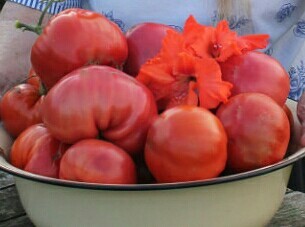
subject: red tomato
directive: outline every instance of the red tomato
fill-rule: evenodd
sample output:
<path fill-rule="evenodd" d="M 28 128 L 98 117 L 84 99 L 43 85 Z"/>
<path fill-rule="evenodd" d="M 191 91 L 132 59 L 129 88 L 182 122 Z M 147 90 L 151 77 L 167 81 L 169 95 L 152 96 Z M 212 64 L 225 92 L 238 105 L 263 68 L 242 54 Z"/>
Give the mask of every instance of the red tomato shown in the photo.
<path fill-rule="evenodd" d="M 152 124 L 149 130 L 144 154 L 147 165 L 152 174 L 158 182 L 173 182 L 199 180 L 216 177 L 224 170 L 227 158 L 227 137 L 224 129 L 219 120 L 210 112 L 206 109 L 192 106 L 179 106 L 167 110 L 160 115 Z"/>
<path fill-rule="evenodd" d="M 253 51 L 237 56 L 233 56 L 223 63 L 220 63 L 222 74 L 223 80 L 227 81 L 233 84 L 233 88 L 231 89 L 231 93 L 233 96 L 241 93 L 250 92 L 257 92 L 265 94 L 269 96 L 275 100 L 279 105 L 283 106 L 285 103 L 289 93 L 290 89 L 290 83 L 288 74 L 281 64 L 275 59 L 263 53 Z"/>
<path fill-rule="evenodd" d="M 31 68 L 28 75 L 26 83 L 27 82 L 29 84 L 36 86 L 38 89 L 41 85 L 41 81 L 37 74 L 36 73 L 33 68 Z"/>
<path fill-rule="evenodd" d="M 239 172 L 251 170 L 273 164 L 281 160 L 284 156 L 286 152 L 290 136 L 290 129 L 288 117 L 282 107 L 277 104 L 273 99 L 266 95 L 259 93 L 243 93 L 233 97 L 225 104 L 221 105 L 216 114 L 223 124 L 228 136 L 228 169 L 234 172 Z"/>
<path fill-rule="evenodd" d="M 134 76 L 138 74 L 140 68 L 145 62 L 153 57 L 160 51 L 163 39 L 167 33 L 168 30 L 175 30 L 171 27 L 163 24 L 147 22 L 145 23 L 138 24 L 129 30 L 126 34 L 127 41 L 128 45 L 128 57 L 125 63 L 124 67 L 124 71 L 128 74 Z"/>
<path fill-rule="evenodd" d="M 136 170 L 135 165 L 131 157 L 122 149 L 110 143 L 104 141 L 93 139 L 86 139 L 88 140 L 83 140 L 71 146 L 66 152 L 61 160 L 59 177 L 62 179 L 94 183 L 115 184 L 132 184 L 136 183 Z"/>
<path fill-rule="evenodd" d="M 43 105 L 43 120 L 46 126 L 55 137 L 63 142 L 71 144 L 83 139 L 95 138 L 99 136 L 108 140 L 132 154 L 140 153 L 144 146 L 148 128 L 153 118 L 157 115 L 156 104 L 150 91 L 143 85 L 132 77 L 114 68 L 106 66 L 89 66 L 74 71 L 68 75 L 58 83 L 48 92 Z"/>
<path fill-rule="evenodd" d="M 60 160 L 63 154 L 67 148 L 67 145 L 65 145 L 59 141 L 53 138 L 46 128 L 41 124 L 36 124 L 38 125 L 33 125 L 20 134 L 14 142 L 12 148 L 11 147 L 10 160 L 11 164 L 18 168 L 22 169 L 29 172 L 49 177 L 58 178 L 59 170 L 59 166 Z"/>
<path fill-rule="evenodd" d="M 33 68 L 48 89 L 54 85 L 58 80 L 68 73 L 82 66 L 93 64 L 109 65 L 120 68 L 126 59 L 128 52 L 127 42 L 124 35 L 117 25 L 109 20 L 103 15 L 90 11 L 82 9 L 68 9 L 58 14 L 52 18 L 44 28 L 42 33 L 37 39 L 33 45 L 31 53 L 31 60 Z"/>
<path fill-rule="evenodd" d="M 21 84 L 12 88 L 5 93 L 1 101 L 0 108 L 2 121 L 5 128 L 13 137 L 16 137 L 29 126 L 42 122 L 41 111 L 41 106 L 45 96 L 41 94 L 38 87 L 36 85 L 26 84 Z"/>

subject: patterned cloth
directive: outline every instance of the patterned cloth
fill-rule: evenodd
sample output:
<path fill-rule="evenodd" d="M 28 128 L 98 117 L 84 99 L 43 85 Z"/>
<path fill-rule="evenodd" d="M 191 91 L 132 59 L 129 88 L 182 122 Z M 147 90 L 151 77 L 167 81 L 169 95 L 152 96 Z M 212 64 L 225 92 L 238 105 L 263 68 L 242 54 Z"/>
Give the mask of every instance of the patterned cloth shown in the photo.
<path fill-rule="evenodd" d="M 264 52 L 278 59 L 289 73 L 291 84 L 290 98 L 294 100 L 298 100 L 305 89 L 305 0 L 252 0 L 250 16 L 246 16 L 247 14 L 233 12 L 229 17 L 230 27 L 240 33 L 247 33 L 244 31 L 249 31 L 252 33 L 268 33 L 271 37 L 270 44 Z M 191 14 L 201 23 L 214 25 L 219 19 L 217 12 L 216 0 L 194 0 L 190 1 L 174 0 L 133 0 L 131 5 L 130 1 L 122 0 L 113 0 L 109 1 L 95 0 L 65 0 L 67 1 L 55 3 L 51 8 L 49 12 L 54 14 L 66 8 L 76 7 L 80 7 L 96 11 L 101 13 L 114 22 L 124 31 L 137 23 L 150 21 L 168 24 L 178 29 L 181 29 L 186 18 Z M 24 5 L 41 10 L 45 4 L 38 0 L 10 0 Z"/>
<path fill-rule="evenodd" d="M 54 2 L 50 8 L 49 7 L 48 13 L 53 14 L 55 14 L 65 9 L 70 8 L 80 8 L 81 6 L 81 0 L 65 0 L 67 1 L 58 2 Z M 21 4 L 35 9 L 42 10 L 44 9 L 47 3 L 46 1 L 40 0 L 9 0 L 9 1 Z"/>

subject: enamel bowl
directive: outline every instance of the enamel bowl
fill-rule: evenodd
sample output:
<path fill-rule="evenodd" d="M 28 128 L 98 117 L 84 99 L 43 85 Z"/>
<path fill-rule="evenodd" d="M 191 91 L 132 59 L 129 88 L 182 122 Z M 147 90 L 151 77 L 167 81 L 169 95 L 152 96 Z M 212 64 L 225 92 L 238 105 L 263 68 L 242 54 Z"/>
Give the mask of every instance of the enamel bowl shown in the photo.
<path fill-rule="evenodd" d="M 257 227 L 266 225 L 272 218 L 282 203 L 288 183 L 293 164 L 305 156 L 305 149 L 291 146 L 284 160 L 273 165 L 243 173 L 224 176 L 208 180 L 178 183 L 160 184 L 118 185 L 105 185 L 66 181 L 48 178 L 29 173 L 18 169 L 9 164 L 0 154 L 0 169 L 14 175 L 20 198 L 26 212 L 34 224 L 39 227 L 57 227 L 61 226 L 68 227 L 85 226 L 92 227 L 97 226 L 130 227 L 147 227 L 152 226 L 159 227 L 187 227 L 200 226 L 219 227 L 226 226 L 243 227 L 252 226 Z M 295 115 L 295 130 L 293 134 L 292 142 L 296 141 L 300 134 L 300 126 Z M 8 149 L 11 140 L 6 136 L 2 136 L 0 140 L 3 150 Z M 288 101 L 288 105 L 294 114 L 296 113 L 296 102 Z"/>

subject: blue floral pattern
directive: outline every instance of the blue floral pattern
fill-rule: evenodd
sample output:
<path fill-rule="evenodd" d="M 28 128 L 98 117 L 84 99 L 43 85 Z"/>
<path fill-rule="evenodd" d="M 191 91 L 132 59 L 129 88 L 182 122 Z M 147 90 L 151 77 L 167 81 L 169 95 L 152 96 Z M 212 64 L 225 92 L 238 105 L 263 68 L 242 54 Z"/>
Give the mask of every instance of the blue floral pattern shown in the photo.
<path fill-rule="evenodd" d="M 251 20 L 243 16 L 242 16 L 238 18 L 237 16 L 233 15 L 228 18 L 228 20 L 230 29 L 235 30 L 239 29 L 244 26 L 248 26 L 247 25 Z"/>
<path fill-rule="evenodd" d="M 290 3 L 286 3 L 288 4 L 284 4 L 276 14 L 275 19 L 278 20 L 276 21 L 280 23 L 282 22 L 287 18 L 291 17 L 291 16 L 295 10 L 296 8 L 296 6 Z"/>
<path fill-rule="evenodd" d="M 290 67 L 289 71 L 288 71 L 290 79 L 290 92 L 289 97 L 295 100 L 299 100 L 299 99 L 303 92 L 305 88 L 305 64 L 303 60 L 301 60 L 299 65 Z"/>
<path fill-rule="evenodd" d="M 248 25 L 249 21 L 250 22 L 252 21 L 244 16 L 238 17 L 235 15 L 231 15 L 227 20 L 229 24 L 230 29 L 235 30 L 236 30 Z M 220 15 L 215 11 L 213 16 L 211 20 L 215 25 L 220 19 Z"/>
<path fill-rule="evenodd" d="M 110 12 L 102 12 L 103 15 L 110 20 L 119 26 L 120 29 L 125 32 L 125 23 L 120 19 L 115 18 L 114 15 L 113 11 L 108 11 Z"/>
<path fill-rule="evenodd" d="M 305 20 L 300 20 L 296 25 L 296 26 L 293 31 L 295 35 L 295 36 L 303 38 L 305 38 Z"/>

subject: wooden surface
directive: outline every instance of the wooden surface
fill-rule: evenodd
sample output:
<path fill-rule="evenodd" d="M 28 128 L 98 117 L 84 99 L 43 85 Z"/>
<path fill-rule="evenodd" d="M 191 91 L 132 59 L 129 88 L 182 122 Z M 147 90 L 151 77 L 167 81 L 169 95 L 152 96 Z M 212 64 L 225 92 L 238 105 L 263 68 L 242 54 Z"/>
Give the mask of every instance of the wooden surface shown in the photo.
<path fill-rule="evenodd" d="M 19 200 L 18 194 L 15 186 L 13 177 L 12 176 L 0 171 L 0 227 L 34 227 L 34 226 L 26 215 L 26 214 Z M 288 190 L 287 191 L 284 200 L 280 208 L 267 227 L 305 227 L 305 195 L 304 193 Z"/>

